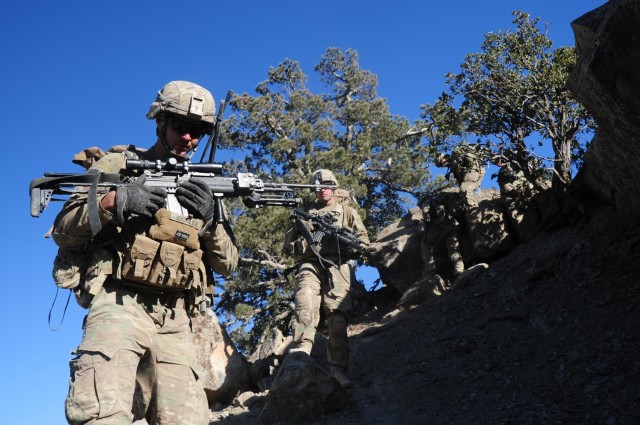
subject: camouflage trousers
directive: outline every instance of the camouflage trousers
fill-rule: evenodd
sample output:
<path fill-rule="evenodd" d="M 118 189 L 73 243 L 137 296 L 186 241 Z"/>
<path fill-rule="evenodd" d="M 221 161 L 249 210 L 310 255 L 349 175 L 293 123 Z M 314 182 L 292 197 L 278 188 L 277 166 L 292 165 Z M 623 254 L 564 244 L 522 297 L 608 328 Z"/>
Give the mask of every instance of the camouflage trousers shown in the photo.
<path fill-rule="evenodd" d="M 292 325 L 293 335 L 293 348 L 310 354 L 320 317 L 320 308 L 324 308 L 329 336 L 327 347 L 328 361 L 330 365 L 346 369 L 349 362 L 349 353 L 347 329 L 347 319 L 351 309 L 351 301 L 350 292 L 354 269 L 350 262 L 337 267 L 327 265 L 325 270 L 318 263 L 300 263 L 298 270 L 297 288 L 294 299 L 295 303 L 295 313 Z"/>
<path fill-rule="evenodd" d="M 461 252 L 459 239 L 457 234 L 459 227 L 454 220 L 448 220 L 435 223 L 427 229 L 422 245 L 422 256 L 425 266 L 424 273 L 434 271 L 436 262 L 434 256 L 444 250 L 450 269 L 446 274 L 450 274 L 454 277 L 459 275 L 466 270 Z"/>
<path fill-rule="evenodd" d="M 145 406 L 148 410 L 146 418 L 149 424 L 169 424 L 208 425 L 208 406 L 205 392 L 198 378 L 198 370 L 189 322 L 189 318 L 180 298 L 174 298 L 169 303 L 166 298 L 138 294 L 117 284 L 108 285 L 96 296 L 84 321 L 82 342 L 75 352 L 76 356 L 70 362 L 70 385 L 65 407 L 67 419 L 70 424 L 96 425 L 101 424 L 132 424 L 134 417 L 132 412 L 137 379 L 144 388 Z"/>
<path fill-rule="evenodd" d="M 470 194 L 480 187 L 485 174 L 484 168 L 481 169 L 467 172 L 460 181 L 458 181 L 460 187 L 460 191 L 465 194 Z"/>
<path fill-rule="evenodd" d="M 457 235 L 452 234 L 443 238 L 441 242 L 445 249 L 446 249 L 447 257 L 451 266 L 452 272 L 454 276 L 457 276 L 464 272 L 465 267 L 464 264 L 460 249 L 460 244 Z"/>

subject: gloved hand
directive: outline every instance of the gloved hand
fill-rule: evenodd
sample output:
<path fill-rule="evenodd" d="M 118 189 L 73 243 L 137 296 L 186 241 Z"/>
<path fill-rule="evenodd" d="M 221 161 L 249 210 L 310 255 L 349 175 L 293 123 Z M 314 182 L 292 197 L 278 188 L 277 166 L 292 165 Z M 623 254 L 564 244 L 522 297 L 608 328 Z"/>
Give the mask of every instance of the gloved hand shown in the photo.
<path fill-rule="evenodd" d="M 199 218 L 202 218 L 207 223 L 211 222 L 215 213 L 215 201 L 211 191 L 205 182 L 197 179 L 192 179 L 182 183 L 176 190 L 175 195 L 180 204 L 184 206 L 190 213 Z"/>
<path fill-rule="evenodd" d="M 116 209 L 119 222 L 123 224 L 125 215 L 135 214 L 147 217 L 152 217 L 158 209 L 164 206 L 166 193 L 164 189 L 156 187 L 146 187 L 138 182 L 132 182 L 118 188 L 116 192 Z"/>

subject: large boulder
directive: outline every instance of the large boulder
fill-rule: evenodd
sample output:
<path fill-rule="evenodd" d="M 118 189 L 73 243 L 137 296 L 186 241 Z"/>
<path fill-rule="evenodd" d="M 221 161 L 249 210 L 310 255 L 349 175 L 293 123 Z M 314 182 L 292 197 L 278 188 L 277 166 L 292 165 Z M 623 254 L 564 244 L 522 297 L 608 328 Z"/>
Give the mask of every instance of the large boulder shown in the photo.
<path fill-rule="evenodd" d="M 196 354 L 199 364 L 204 371 L 204 376 L 201 377 L 210 406 L 216 403 L 229 403 L 237 394 L 249 388 L 249 373 L 248 364 L 238 351 L 224 328 L 218 321 L 212 310 L 206 314 L 196 317 L 192 319 L 192 329 Z"/>
<path fill-rule="evenodd" d="M 381 231 L 376 240 L 371 246 L 374 252 L 375 265 L 378 270 L 383 283 L 396 289 L 401 293 L 408 289 L 422 274 L 424 266 L 421 253 L 421 244 L 424 232 L 422 213 L 420 209 L 414 208 L 407 214 Z"/>
<path fill-rule="evenodd" d="M 266 330 L 257 348 L 247 359 L 250 364 L 249 374 L 251 386 L 262 391 L 269 389 L 280 365 L 282 357 L 284 356 L 292 342 L 292 336 L 285 337 L 281 331 L 276 327 Z"/>
<path fill-rule="evenodd" d="M 290 352 L 286 357 L 267 396 L 265 405 L 260 415 L 259 422 L 263 424 L 286 423 L 297 424 L 307 422 L 334 411 L 344 408 L 347 402 L 347 393 L 329 373 L 318 365 L 308 354 L 301 352 Z"/>
<path fill-rule="evenodd" d="M 636 184 L 640 171 L 640 115 L 640 45 L 637 41 L 640 37 L 640 2 L 636 0 L 612 0 L 572 22 L 579 57 L 577 64 L 568 81 L 568 86 L 574 95 L 593 115 L 598 125 L 598 130 L 584 158 L 584 167 L 575 179 L 574 190 L 586 192 L 590 198 L 597 197 L 606 202 L 613 204 L 618 208 L 636 213 L 640 212 L 640 185 Z"/>
<path fill-rule="evenodd" d="M 473 196 L 478 207 L 468 209 L 465 215 L 466 224 L 465 228 L 466 232 L 465 238 L 469 240 L 469 245 L 465 262 L 468 266 L 479 261 L 485 261 L 494 258 L 507 252 L 513 245 L 512 238 L 508 230 L 504 212 L 505 208 L 504 204 L 500 198 L 500 193 L 493 189 L 483 189 Z"/>

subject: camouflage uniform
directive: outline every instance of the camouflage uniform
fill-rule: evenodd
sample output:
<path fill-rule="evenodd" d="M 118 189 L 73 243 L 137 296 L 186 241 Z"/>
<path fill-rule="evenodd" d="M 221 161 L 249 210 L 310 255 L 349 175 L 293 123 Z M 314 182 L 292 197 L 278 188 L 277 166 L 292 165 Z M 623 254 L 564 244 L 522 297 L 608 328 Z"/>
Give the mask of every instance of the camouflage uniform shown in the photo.
<path fill-rule="evenodd" d="M 422 247 L 432 250 L 423 254 L 423 258 L 429 259 L 425 266 L 425 272 L 435 269 L 435 262 L 434 255 L 437 255 L 442 249 L 446 254 L 447 260 L 450 267 L 444 274 L 453 277 L 457 276 L 464 271 L 464 263 L 460 248 L 459 234 L 460 224 L 457 217 L 463 209 L 461 194 L 457 188 L 449 187 L 441 190 L 430 200 L 428 211 L 429 221 L 426 231 L 426 240 Z"/>
<path fill-rule="evenodd" d="M 451 172 L 460 188 L 461 193 L 464 195 L 468 205 L 474 207 L 478 205 L 473 198 L 474 191 L 480 187 L 485 174 L 485 166 L 482 152 L 478 146 L 474 147 L 465 143 L 462 143 L 454 148 L 447 162 Z"/>
<path fill-rule="evenodd" d="M 353 197 L 349 191 L 345 189 L 340 188 L 336 188 L 334 192 L 334 198 L 335 196 L 337 202 L 346 206 L 350 206 L 353 201 L 354 205 L 356 203 Z"/>
<path fill-rule="evenodd" d="M 516 171 L 508 164 L 501 167 L 498 173 L 497 178 L 500 189 L 501 198 L 505 206 L 510 225 L 510 231 L 519 242 L 523 242 L 528 240 L 536 234 L 538 227 L 545 217 L 545 214 L 550 214 L 553 210 L 553 206 L 546 204 L 542 201 L 546 198 L 540 195 L 548 185 L 544 180 L 538 180 L 537 187 L 526 178 L 524 173 L 521 169 Z"/>
<path fill-rule="evenodd" d="M 192 269 L 184 287 L 164 288 L 130 281 L 124 271 L 128 256 L 132 255 L 131 236 L 148 235 L 156 219 L 129 214 L 123 224 L 97 201 L 102 230 L 94 236 L 89 223 L 89 207 L 86 192 L 78 192 L 68 201 L 56 218 L 53 233 L 54 240 L 63 250 L 76 250 L 88 246 L 92 257 L 79 285 L 74 288 L 79 301 L 90 309 L 83 323 L 83 339 L 70 363 L 70 385 L 65 408 L 69 424 L 130 424 L 136 419 L 145 419 L 152 424 L 207 424 L 209 410 L 205 392 L 198 378 L 201 372 L 196 359 L 190 327 L 190 314 L 195 314 L 199 304 L 210 297 L 212 280 L 207 279 L 208 274 L 202 262 Z M 234 270 L 238 261 L 238 251 L 230 230 L 226 225 L 214 224 L 201 236 L 199 244 L 204 262 L 216 272 L 226 274 Z M 91 171 L 120 174 L 123 179 L 129 177 L 123 166 L 126 158 L 153 160 L 159 159 L 153 150 L 135 150 L 108 154 L 96 162 L 87 161 Z M 133 408 L 136 383 L 147 390 L 143 397 L 147 407 L 146 418 L 134 417 Z M 144 269 L 152 262 L 156 264 L 163 249 L 159 247 L 157 256 L 145 260 Z M 186 253 L 180 264 L 186 268 Z"/>
<path fill-rule="evenodd" d="M 324 308 L 329 334 L 327 354 L 330 365 L 346 370 L 348 366 L 349 354 L 347 331 L 347 321 L 351 308 L 350 290 L 354 272 L 353 254 L 343 247 L 339 247 L 336 241 L 325 235 L 318 250 L 322 258 L 334 262 L 335 266 L 325 263 L 323 267 L 315 254 L 310 250 L 299 229 L 292 227 L 286 234 L 285 249 L 296 261 L 298 273 L 295 297 L 295 316 L 292 323 L 293 339 L 293 349 L 310 353 L 312 348 L 320 315 L 320 308 Z M 323 207 L 317 204 L 305 210 L 312 214 L 331 214 L 338 218 L 334 225 L 345 228 L 364 243 L 369 243 L 366 229 L 359 215 L 354 209 L 339 202 L 335 202 Z"/>
<path fill-rule="evenodd" d="M 428 238 L 428 233 L 431 223 L 431 217 L 432 201 L 433 195 L 425 195 L 419 199 L 418 204 L 422 214 L 423 224 L 423 229 L 421 241 L 421 256 L 423 264 L 423 275 L 426 275 L 435 272 L 435 262 L 433 258 L 433 250 L 432 241 Z"/>

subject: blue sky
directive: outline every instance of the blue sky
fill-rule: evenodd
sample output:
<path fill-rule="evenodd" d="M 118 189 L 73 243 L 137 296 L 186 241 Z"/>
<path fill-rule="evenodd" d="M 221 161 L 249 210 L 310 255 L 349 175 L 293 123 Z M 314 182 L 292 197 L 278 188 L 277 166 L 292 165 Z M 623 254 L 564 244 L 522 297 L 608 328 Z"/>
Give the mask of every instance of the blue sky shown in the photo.
<path fill-rule="evenodd" d="M 81 323 L 85 312 L 71 300 L 61 329 L 51 332 L 46 320 L 56 292 L 50 272 L 56 249 L 52 241 L 43 238 L 60 206 L 54 204 L 38 219 L 29 216 L 28 183 L 46 171 L 81 172 L 69 159 L 85 147 L 133 144 L 148 148 L 154 141 L 154 125 L 144 117 L 157 90 L 166 82 L 177 79 L 192 80 L 210 89 L 218 100 L 229 90 L 252 93 L 255 86 L 267 78 L 268 69 L 286 58 L 297 60 L 309 76 L 327 47 L 358 50 L 361 67 L 378 75 L 379 95 L 387 99 L 392 112 L 417 120 L 421 104 L 432 103 L 444 89 L 444 73 L 457 71 L 466 53 L 479 51 L 484 34 L 511 26 L 511 10 L 524 10 L 550 23 L 549 34 L 556 47 L 574 44 L 570 21 L 605 3 L 601 0 L 464 0 L 460 1 L 400 0 L 383 2 L 375 0 L 275 1 L 121 1 L 24 1 L 6 0 L 0 3 L 0 40 L 2 48 L 0 120 L 4 148 L 2 214 L 4 248 L 2 256 L 4 305 L 0 312 L 4 340 L 0 358 L 2 368 L 0 422 L 4 424 L 65 424 L 64 403 L 68 385 L 68 359 L 81 338 Z M 68 292 L 60 292 L 53 314 L 53 325 L 58 326 Z"/>

